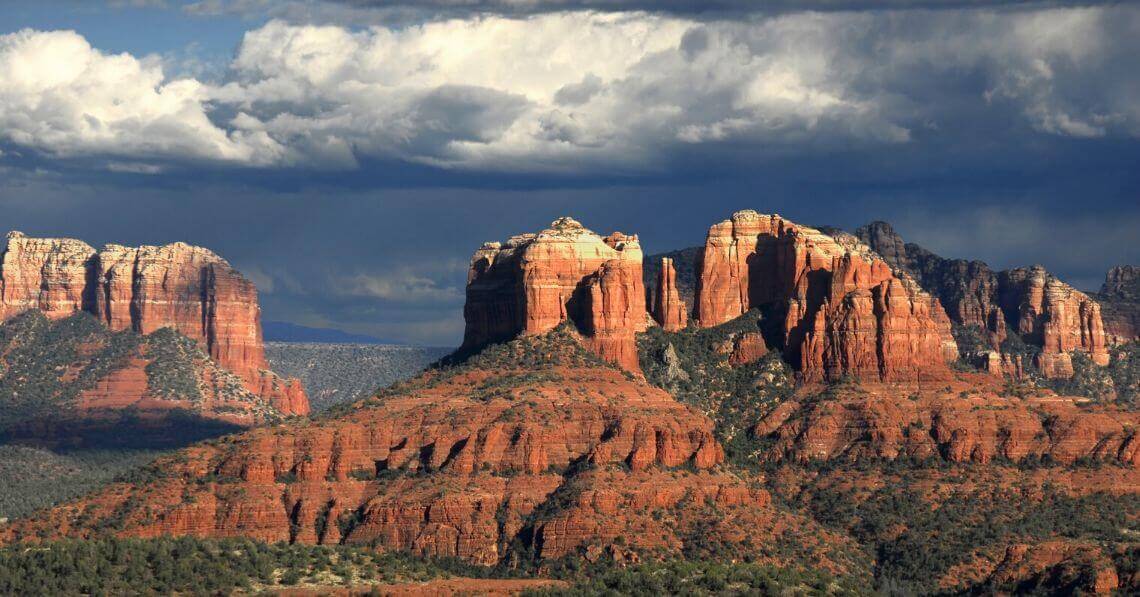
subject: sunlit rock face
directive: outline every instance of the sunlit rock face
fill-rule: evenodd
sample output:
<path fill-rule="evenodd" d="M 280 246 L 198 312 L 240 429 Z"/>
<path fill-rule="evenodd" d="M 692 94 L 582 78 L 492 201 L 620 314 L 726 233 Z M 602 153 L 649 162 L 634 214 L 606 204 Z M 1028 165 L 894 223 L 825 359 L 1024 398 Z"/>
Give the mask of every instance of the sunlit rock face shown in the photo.
<path fill-rule="evenodd" d="M 642 253 L 637 235 L 628 236 L 618 232 L 602 238 L 571 218 L 560 218 L 540 233 L 515 236 L 504 243 L 485 243 L 473 256 L 469 272 L 464 312 L 466 324 L 463 348 L 469 350 L 522 335 L 540 334 L 553 329 L 565 321 L 572 321 L 598 355 L 631 371 L 638 371 L 635 334 L 646 329 L 648 319 L 642 273 Z"/>
<path fill-rule="evenodd" d="M 56 320 L 79 311 L 90 312 L 115 331 L 131 329 L 146 335 L 166 326 L 198 342 L 214 361 L 239 376 L 247 389 L 270 400 L 286 414 L 308 414 L 309 408 L 299 381 L 280 379 L 269 371 L 263 345 L 256 287 L 223 259 L 207 249 L 179 243 L 162 246 L 127 247 L 111 244 L 98 251 L 81 241 L 70 239 L 38 239 L 10 232 L 0 265 L 0 315 L 5 319 L 33 308 Z"/>
<path fill-rule="evenodd" d="M 767 319 L 778 323 L 768 326 L 770 337 L 806 380 L 835 379 L 848 375 L 868 379 L 895 380 L 930 379 L 949 374 L 948 363 L 957 358 L 957 348 L 950 331 L 950 322 L 939 302 L 904 274 L 894 272 L 884 260 L 852 237 L 837 238 L 779 217 L 749 210 L 735 213 L 733 217 L 710 227 L 699 269 L 696 318 L 702 327 L 718 326 L 753 309 L 762 309 Z"/>

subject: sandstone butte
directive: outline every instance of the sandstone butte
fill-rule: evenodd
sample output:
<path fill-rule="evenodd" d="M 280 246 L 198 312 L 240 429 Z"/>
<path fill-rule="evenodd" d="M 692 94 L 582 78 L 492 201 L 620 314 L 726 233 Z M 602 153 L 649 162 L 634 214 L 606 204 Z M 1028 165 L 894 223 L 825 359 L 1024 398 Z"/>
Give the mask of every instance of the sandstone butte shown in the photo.
<path fill-rule="evenodd" d="M 1046 377 L 1065 377 L 1074 374 L 1070 354 L 1074 349 L 1088 353 L 1093 361 L 1101 365 L 1108 364 L 1107 339 L 1099 303 L 1050 274 L 1041 266 L 994 272 L 984 262 L 942 258 L 912 243 L 906 243 L 886 222 L 874 222 L 855 231 L 857 236 L 885 259 L 896 272 L 905 272 L 917 278 L 922 286 L 937 295 L 954 322 L 986 331 L 991 344 L 996 350 L 1012 329 L 1028 343 L 1042 348 L 1034 363 Z M 995 357 L 985 355 L 991 362 Z"/>
<path fill-rule="evenodd" d="M 267 369 L 260 324 L 260 310 L 254 285 L 210 250 L 180 243 L 132 248 L 111 244 L 98 251 L 79 240 L 67 239 L 30 238 L 18 232 L 10 232 L 0 263 L 0 319 L 6 319 L 33 308 L 56 320 L 84 310 L 96 316 L 114 331 L 129 329 L 145 334 L 167 326 L 198 342 L 213 360 L 239 377 L 247 389 L 270 402 L 283 414 L 308 415 L 310 405 L 298 380 L 283 380 Z"/>
<path fill-rule="evenodd" d="M 713 327 L 733 320 L 751 309 L 761 309 L 767 319 L 776 321 L 770 343 L 780 347 L 784 357 L 808 382 L 852 376 L 863 379 L 893 381 L 948 377 L 948 364 L 957 358 L 957 347 L 951 332 L 950 321 L 938 301 L 904 273 L 894 272 L 884 260 L 849 236 L 842 240 L 776 216 L 746 210 L 710 228 L 700 263 L 695 315 L 700 327 Z"/>
<path fill-rule="evenodd" d="M 767 491 L 722 468 L 724 453 L 713 434 L 713 422 L 666 393 L 584 351 L 575 333 L 561 329 L 542 336 L 526 336 L 495 349 L 506 356 L 478 355 L 461 367 L 435 371 L 355 405 L 339 416 L 259 428 L 185 449 L 152 465 L 153 478 L 139 484 L 114 483 L 86 497 L 0 529 L 3 541 L 34 540 L 38 537 L 89 537 L 108 523 L 122 536 L 148 537 L 160 535 L 247 536 L 261 540 L 330 544 L 371 544 L 380 548 L 494 564 L 511 555 L 550 558 L 601 548 L 622 559 L 627 550 L 656 549 L 677 554 L 692 538 L 735 545 L 738 553 L 762 555 L 766 543 L 791 535 L 819 565 L 842 569 L 829 555 L 852 549 L 851 541 L 773 504 Z"/>
<path fill-rule="evenodd" d="M 542 334 L 567 321 L 571 321 L 599 356 L 630 371 L 639 371 L 635 333 L 647 330 L 648 320 L 642 271 L 642 253 L 638 238 L 617 232 L 603 238 L 571 218 L 562 217 L 538 234 L 526 234 L 512 237 L 504 243 L 486 242 L 472 257 L 468 278 L 464 315 L 466 323 L 462 351 L 471 352 L 492 343 L 508 340 L 520 335 Z"/>

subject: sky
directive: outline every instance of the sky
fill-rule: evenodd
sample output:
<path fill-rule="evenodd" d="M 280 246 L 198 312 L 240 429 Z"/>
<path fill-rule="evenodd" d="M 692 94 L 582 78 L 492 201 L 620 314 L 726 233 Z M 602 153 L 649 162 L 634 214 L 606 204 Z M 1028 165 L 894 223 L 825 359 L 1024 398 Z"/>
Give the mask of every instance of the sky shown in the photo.
<path fill-rule="evenodd" d="M 560 215 L 571 215 L 599 233 L 638 233 L 648 254 L 701 244 L 709 226 L 743 208 L 778 214 L 804 224 L 853 228 L 875 219 L 889 220 L 905 238 L 946 256 L 981 259 L 998 268 L 1042 264 L 1078 288 L 1096 290 L 1110 266 L 1140 261 L 1140 5 L 1124 3 L 824 0 L 757 2 L 738 0 L 379 0 L 148 0 L 28 2 L 8 0 L 0 12 L 0 223 L 30 235 L 77 237 L 90 243 L 155 244 L 183 241 L 212 248 L 258 284 L 265 319 L 349 331 L 407 343 L 454 346 L 461 339 L 463 291 L 470 254 L 484 241 L 540 230 Z"/>

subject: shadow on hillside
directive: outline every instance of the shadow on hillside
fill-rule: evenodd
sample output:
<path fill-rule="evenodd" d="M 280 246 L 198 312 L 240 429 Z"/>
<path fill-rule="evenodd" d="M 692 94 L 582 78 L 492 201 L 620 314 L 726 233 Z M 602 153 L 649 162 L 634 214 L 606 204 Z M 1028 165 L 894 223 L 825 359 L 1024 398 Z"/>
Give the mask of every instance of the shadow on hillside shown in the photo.
<path fill-rule="evenodd" d="M 143 416 L 128 409 L 79 419 L 45 417 L 21 422 L 0 433 L 0 445 L 23 445 L 45 448 L 57 451 L 111 450 L 132 449 L 163 450 L 176 449 L 204 440 L 245 430 L 246 428 L 232 423 L 204 418 L 183 410 L 173 410 L 162 416 Z"/>

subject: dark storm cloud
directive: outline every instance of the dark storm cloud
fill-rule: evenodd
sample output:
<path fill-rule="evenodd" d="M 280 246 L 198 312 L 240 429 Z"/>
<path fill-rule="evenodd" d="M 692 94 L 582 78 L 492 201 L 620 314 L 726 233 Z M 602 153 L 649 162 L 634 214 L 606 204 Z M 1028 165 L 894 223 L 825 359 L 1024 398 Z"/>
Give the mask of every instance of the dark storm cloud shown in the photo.
<path fill-rule="evenodd" d="M 768 15 L 810 11 L 923 10 L 943 10 L 981 8 L 1040 8 L 1109 5 L 1119 3 L 1112 0 L 776 0 L 759 1 L 753 0 L 324 0 L 298 0 L 290 2 L 271 2 L 267 0 L 200 0 L 186 3 L 186 11 L 192 14 L 214 15 L 220 14 L 265 15 L 276 17 L 342 22 L 348 17 L 366 17 L 369 11 L 389 22 L 431 16 L 463 17 L 478 14 L 491 14 L 523 16 L 553 12 L 584 10 L 607 12 L 640 11 L 696 17 L 718 17 L 755 14 Z"/>
<path fill-rule="evenodd" d="M 950 257 L 981 258 L 1000 268 L 1039 262 L 1082 288 L 1096 287 L 1109 265 L 1140 261 L 1135 231 L 1140 223 L 1140 83 L 1133 63 L 1140 48 L 1140 10 L 1126 6 L 1070 10 L 972 10 L 937 2 L 945 10 L 725 16 L 737 3 L 720 3 L 721 13 L 695 15 L 680 1 L 653 15 L 548 13 L 557 3 L 518 4 L 528 19 L 474 19 L 364 30 L 354 26 L 309 27 L 301 16 L 252 28 L 220 81 L 164 78 L 161 63 L 91 47 L 81 35 L 6 37 L 0 47 L 0 83 L 0 223 L 33 235 L 77 236 L 95 244 L 189 242 L 214 248 L 258 283 L 266 318 L 428 344 L 455 344 L 462 331 L 462 294 L 468 257 L 481 242 L 541 229 L 557 216 L 573 215 L 595 230 L 639 233 L 649 253 L 700 244 L 709 225 L 747 207 L 809 224 L 853 228 L 875 218 L 892 221 L 905 237 Z M 816 8 L 859 9 L 860 3 L 820 3 Z M 456 11 L 483 11 L 488 4 L 463 3 Z"/>

